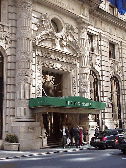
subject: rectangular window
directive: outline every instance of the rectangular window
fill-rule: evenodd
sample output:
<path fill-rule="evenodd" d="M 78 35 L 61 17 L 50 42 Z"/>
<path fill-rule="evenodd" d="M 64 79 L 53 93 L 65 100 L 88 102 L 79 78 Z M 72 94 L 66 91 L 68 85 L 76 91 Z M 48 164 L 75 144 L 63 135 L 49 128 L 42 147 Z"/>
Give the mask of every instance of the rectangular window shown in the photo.
<path fill-rule="evenodd" d="M 93 43 L 93 35 L 92 34 L 88 34 L 89 42 L 90 48 L 90 52 L 94 52 Z"/>
<path fill-rule="evenodd" d="M 109 43 L 109 58 L 111 58 L 115 59 L 115 45 L 113 43 Z"/>

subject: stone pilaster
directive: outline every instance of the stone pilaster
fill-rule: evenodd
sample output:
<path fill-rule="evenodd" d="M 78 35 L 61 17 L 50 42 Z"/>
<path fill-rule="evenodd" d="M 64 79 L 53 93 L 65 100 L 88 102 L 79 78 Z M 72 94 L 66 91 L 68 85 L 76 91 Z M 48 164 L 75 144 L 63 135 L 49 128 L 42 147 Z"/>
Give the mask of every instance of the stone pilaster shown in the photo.
<path fill-rule="evenodd" d="M 80 68 L 79 77 L 79 92 L 80 96 L 87 98 L 90 98 L 90 86 L 89 75 L 90 71 L 89 66 L 89 42 L 88 38 L 87 29 L 89 24 L 88 20 L 86 21 L 80 20 L 78 21 L 80 26 L 79 29 L 80 30 L 79 35 L 80 51 L 79 70 Z"/>
<path fill-rule="evenodd" d="M 37 71 L 36 78 L 36 97 L 42 97 L 42 66 L 40 62 L 41 61 L 37 61 L 37 65 L 35 66 L 37 66 L 36 71 Z"/>
<path fill-rule="evenodd" d="M 16 55 L 16 103 L 15 101 L 16 109 L 16 115 L 15 113 L 16 118 L 25 119 L 25 120 L 28 119 L 32 118 L 31 113 L 29 108 L 30 88 L 32 72 L 31 63 L 32 65 L 32 0 L 26 0 L 28 1 L 22 0 L 18 0 L 16 1 L 17 5 L 17 31 L 16 38 L 17 42 Z"/>

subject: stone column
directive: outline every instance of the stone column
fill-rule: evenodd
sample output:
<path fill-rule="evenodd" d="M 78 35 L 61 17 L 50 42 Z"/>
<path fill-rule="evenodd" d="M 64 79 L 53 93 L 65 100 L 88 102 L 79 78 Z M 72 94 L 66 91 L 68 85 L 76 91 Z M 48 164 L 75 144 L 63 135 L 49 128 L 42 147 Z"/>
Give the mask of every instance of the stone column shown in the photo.
<path fill-rule="evenodd" d="M 30 89 L 32 70 L 31 66 L 32 64 L 32 0 L 26 0 L 28 1 L 22 0 L 16 0 L 17 6 L 17 31 L 16 38 L 17 42 L 16 55 L 16 98 L 15 102 L 16 108 L 16 112 L 15 117 L 24 120 L 28 119 L 29 120 L 32 118 L 31 113 L 29 107 Z"/>
<path fill-rule="evenodd" d="M 79 76 L 79 92 L 80 96 L 87 98 L 90 98 L 90 86 L 89 75 L 90 71 L 89 66 L 89 47 L 90 49 L 88 36 L 87 34 L 87 30 L 89 23 L 88 21 L 79 20 L 78 23 L 79 21 L 79 38 L 80 48 L 80 52 L 79 69 L 80 69 Z"/>
<path fill-rule="evenodd" d="M 12 123 L 11 128 L 11 132 L 17 134 L 20 145 L 20 150 L 34 150 L 39 149 L 42 145 L 42 139 L 40 138 L 41 134 L 41 129 L 40 122 L 31 122 L 35 120 L 32 115 L 32 112 L 29 107 L 29 101 L 30 95 L 31 89 L 30 91 L 30 86 L 32 82 L 32 66 L 31 68 L 32 62 L 32 55 L 33 57 L 32 50 L 32 0 L 16 0 L 17 6 L 17 31 L 16 38 L 17 42 L 16 51 L 16 89 L 15 108 L 16 106 L 15 113 L 15 122 Z M 18 122 L 21 121 L 23 122 Z"/>

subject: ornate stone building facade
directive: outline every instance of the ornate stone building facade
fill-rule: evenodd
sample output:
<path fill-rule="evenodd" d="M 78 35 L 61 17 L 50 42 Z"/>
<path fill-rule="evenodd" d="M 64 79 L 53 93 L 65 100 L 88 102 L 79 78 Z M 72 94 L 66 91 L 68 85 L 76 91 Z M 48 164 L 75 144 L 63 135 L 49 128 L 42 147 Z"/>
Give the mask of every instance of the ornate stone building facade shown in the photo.
<path fill-rule="evenodd" d="M 121 16 L 116 8 L 110 4 L 107 0 L 95 0 L 91 1 L 87 0 L 14 0 L 1 0 L 0 44 L 0 119 L 0 131 L 1 145 L 7 133 L 16 133 L 19 139 L 21 150 L 33 149 L 37 149 L 47 144 L 47 138 L 45 135 L 45 130 L 50 136 L 59 134 L 59 129 L 63 124 L 67 124 L 69 128 L 73 126 L 79 125 L 83 127 L 84 131 L 89 130 L 89 134 L 92 135 L 95 125 L 99 125 L 102 131 L 105 127 L 112 128 L 118 127 L 125 128 L 126 122 L 125 90 L 126 86 L 125 78 L 126 68 L 126 21 L 125 23 L 126 16 Z M 40 107 L 33 109 L 29 108 L 29 99 L 43 96 L 49 96 L 53 97 L 66 96 L 79 96 L 98 101 L 106 102 L 106 106 L 105 110 L 75 109 L 66 109 L 50 107 Z"/>

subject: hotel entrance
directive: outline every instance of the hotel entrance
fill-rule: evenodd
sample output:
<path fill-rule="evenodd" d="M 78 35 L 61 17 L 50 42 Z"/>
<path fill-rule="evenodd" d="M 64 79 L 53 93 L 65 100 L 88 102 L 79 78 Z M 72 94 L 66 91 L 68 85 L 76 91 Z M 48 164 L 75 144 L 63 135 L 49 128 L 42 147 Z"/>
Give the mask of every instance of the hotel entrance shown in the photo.
<path fill-rule="evenodd" d="M 60 129 L 62 129 L 62 126 L 67 123 L 66 116 L 64 113 L 52 112 L 46 112 L 48 113 L 44 113 L 43 116 L 43 120 L 44 128 L 45 128 L 48 135 L 48 137 L 53 137 L 51 138 L 58 139 L 62 137 L 62 135 Z"/>

